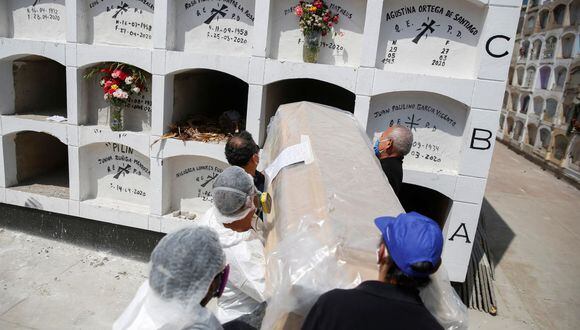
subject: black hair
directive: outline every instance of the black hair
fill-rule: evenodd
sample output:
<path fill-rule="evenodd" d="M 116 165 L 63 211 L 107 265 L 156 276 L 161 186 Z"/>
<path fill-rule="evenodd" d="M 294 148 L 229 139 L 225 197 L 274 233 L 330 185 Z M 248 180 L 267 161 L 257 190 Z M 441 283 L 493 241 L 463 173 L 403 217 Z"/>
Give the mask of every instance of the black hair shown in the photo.
<path fill-rule="evenodd" d="M 246 131 L 242 131 L 242 132 L 235 134 L 229 138 L 226 144 L 225 151 L 225 155 L 227 160 L 230 165 L 242 167 L 246 166 L 250 160 L 253 155 L 259 152 L 259 148 L 253 139 L 251 134 Z"/>
<path fill-rule="evenodd" d="M 429 277 L 411 277 L 405 274 L 394 262 L 390 256 L 387 256 L 387 262 L 391 264 L 387 272 L 386 278 L 387 282 L 393 282 L 401 286 L 413 288 L 421 288 L 429 284 L 431 280 Z M 410 266 L 413 270 L 418 272 L 430 274 L 435 272 L 439 265 L 434 265 L 429 262 L 418 262 Z"/>

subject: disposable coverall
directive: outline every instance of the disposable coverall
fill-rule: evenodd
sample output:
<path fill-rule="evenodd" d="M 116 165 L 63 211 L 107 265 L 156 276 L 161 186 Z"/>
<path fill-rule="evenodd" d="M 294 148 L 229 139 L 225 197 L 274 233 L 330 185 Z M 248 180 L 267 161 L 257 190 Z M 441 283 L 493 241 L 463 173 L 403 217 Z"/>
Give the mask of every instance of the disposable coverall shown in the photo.
<path fill-rule="evenodd" d="M 230 266 L 229 278 L 223 294 L 218 300 L 216 315 L 222 324 L 254 311 L 264 301 L 265 279 L 265 262 L 263 237 L 253 229 L 245 232 L 237 232 L 227 228 L 216 219 L 217 208 L 212 207 L 204 214 L 199 224 L 208 226 L 217 232 L 223 249 L 226 255 L 227 262 Z"/>

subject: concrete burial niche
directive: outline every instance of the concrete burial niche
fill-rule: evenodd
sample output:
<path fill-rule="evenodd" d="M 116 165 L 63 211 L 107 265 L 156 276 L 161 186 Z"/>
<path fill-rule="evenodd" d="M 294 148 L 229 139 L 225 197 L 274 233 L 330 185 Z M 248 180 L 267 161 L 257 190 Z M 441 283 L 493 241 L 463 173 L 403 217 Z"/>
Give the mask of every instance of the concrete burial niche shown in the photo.
<path fill-rule="evenodd" d="M 56 137 L 45 133 L 30 131 L 17 132 L 3 137 L 4 157 L 6 173 L 6 185 L 14 190 L 64 199 L 69 199 L 68 147 Z"/>
<path fill-rule="evenodd" d="M 485 7 L 465 0 L 442 0 L 435 3 L 427 0 L 417 0 L 411 4 L 405 0 L 388 0 L 384 2 L 380 36 L 376 64 L 379 69 L 402 72 L 449 76 L 465 78 L 474 78 L 480 53 L 479 44 L 483 29 L 486 12 Z"/>
<path fill-rule="evenodd" d="M 147 213 L 149 209 L 150 193 L 150 159 L 129 146 L 116 143 L 95 143 L 80 148 L 80 195 L 81 201 L 94 200 L 98 203 L 108 207 L 117 208 L 138 212 Z"/>
<path fill-rule="evenodd" d="M 171 214 L 176 211 L 190 215 L 194 214 L 197 220 L 211 207 L 212 199 L 211 193 L 215 178 L 229 165 L 225 163 L 208 157 L 198 156 L 176 156 L 164 160 L 164 166 L 169 171 L 170 179 L 165 185 L 164 188 L 170 198 L 169 207 L 164 210 L 166 214 Z"/>
<path fill-rule="evenodd" d="M 395 124 L 403 125 L 413 130 L 414 142 L 410 153 L 405 159 L 404 165 L 405 169 L 419 170 L 426 172 L 456 174 L 459 167 L 460 153 L 457 151 L 461 149 L 469 109 L 466 105 L 447 97 L 438 94 L 423 92 L 394 92 L 372 97 L 370 107 L 369 120 L 367 126 L 367 135 L 371 138 Z"/>
<path fill-rule="evenodd" d="M 104 94 L 99 82 L 99 74 L 89 79 L 80 78 L 79 83 L 81 86 L 81 96 L 79 114 L 79 124 L 86 125 L 97 125 L 108 126 L 110 122 L 110 104 L 104 98 Z M 130 100 L 123 111 L 124 129 L 128 131 L 143 132 L 148 132 L 151 130 L 152 110 L 152 75 L 145 71 L 145 76 L 147 80 L 147 89 L 143 91 L 138 95 L 132 95 Z M 92 66 L 86 66 L 82 71 L 84 76 Z"/>
<path fill-rule="evenodd" d="M 189 120 L 193 120 L 194 124 L 200 124 L 208 126 L 214 126 L 234 132 L 236 128 L 223 126 L 220 118 L 224 112 L 234 110 L 240 114 L 239 130 L 245 129 L 245 120 L 247 112 L 248 96 L 248 84 L 238 78 L 223 72 L 213 70 L 201 69 L 190 70 L 184 71 L 174 74 L 173 108 L 172 123 L 183 123 Z"/>
<path fill-rule="evenodd" d="M 453 200 L 439 192 L 428 188 L 412 184 L 404 183 L 401 192 L 399 200 L 406 212 L 410 212 L 414 211 L 427 216 L 436 221 L 443 230 L 449 213 L 453 204 Z"/>
<path fill-rule="evenodd" d="M 253 32 L 255 12 L 255 0 L 220 1 L 215 1 L 179 0 L 174 2 L 175 12 L 170 15 L 168 30 L 169 36 L 169 48 L 174 50 L 221 54 L 226 55 L 248 56 L 251 51 L 253 40 Z"/>
<path fill-rule="evenodd" d="M 64 65 L 50 59 L 38 56 L 24 56 L 0 61 L 0 71 L 6 74 L 2 78 L 3 82 L 0 86 L 0 95 L 6 95 L 0 106 L 1 112 L 5 115 L 9 114 L 22 115 L 32 119 L 45 120 L 47 116 L 59 115 L 65 117 L 67 116 L 66 70 Z"/>
<path fill-rule="evenodd" d="M 339 23 L 334 26 L 333 32 L 322 38 L 318 63 L 357 67 L 360 63 L 362 47 L 362 38 L 365 20 L 367 1 L 363 0 L 333 0 L 335 1 L 325 1 L 332 13 L 339 14 Z M 299 28 L 299 18 L 294 14 L 294 9 L 298 2 L 293 0 L 271 0 L 269 27 L 269 57 L 275 59 L 302 62 L 302 46 L 304 38 Z"/>
<path fill-rule="evenodd" d="M 263 122 L 264 128 L 268 125 L 272 116 L 274 116 L 279 106 L 285 104 L 303 101 L 307 101 L 332 106 L 350 112 L 354 112 L 355 100 L 355 94 L 344 88 L 323 81 L 312 79 L 289 79 L 275 82 L 264 87 L 266 100 L 265 105 L 265 116 L 266 120 Z"/>
<path fill-rule="evenodd" d="M 154 0 L 86 0 L 77 3 L 78 19 L 77 25 L 78 39 L 79 43 L 134 46 L 147 48 L 151 48 L 153 44 L 153 28 Z"/>
<path fill-rule="evenodd" d="M 0 37 L 55 41 L 65 41 L 66 22 L 65 17 L 65 0 L 3 0 L 0 4 Z"/>

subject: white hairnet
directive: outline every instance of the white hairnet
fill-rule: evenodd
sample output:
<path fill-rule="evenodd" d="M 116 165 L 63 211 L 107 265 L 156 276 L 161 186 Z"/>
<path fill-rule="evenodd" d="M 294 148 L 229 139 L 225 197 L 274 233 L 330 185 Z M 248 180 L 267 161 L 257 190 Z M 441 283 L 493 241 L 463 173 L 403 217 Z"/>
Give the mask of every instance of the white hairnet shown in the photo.
<path fill-rule="evenodd" d="M 149 281 L 151 287 L 162 299 L 175 301 L 185 306 L 193 306 L 198 305 L 206 295 L 215 276 L 225 268 L 225 255 L 221 247 L 217 233 L 208 227 L 195 227 L 187 227 L 166 235 L 157 245 L 151 255 L 151 267 Z"/>
<path fill-rule="evenodd" d="M 256 209 L 252 199 L 253 195 L 257 192 L 252 178 L 245 170 L 237 166 L 231 166 L 223 171 L 214 181 L 212 194 L 214 206 L 217 211 L 216 218 L 222 223 L 230 223 L 244 218 L 250 212 Z"/>

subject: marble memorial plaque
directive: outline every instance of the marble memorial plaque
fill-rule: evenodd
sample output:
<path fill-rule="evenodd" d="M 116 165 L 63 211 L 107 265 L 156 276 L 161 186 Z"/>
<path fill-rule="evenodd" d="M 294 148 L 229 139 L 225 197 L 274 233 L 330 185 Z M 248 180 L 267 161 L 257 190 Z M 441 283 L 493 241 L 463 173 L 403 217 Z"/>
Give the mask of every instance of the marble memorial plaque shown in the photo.
<path fill-rule="evenodd" d="M 65 0 L 9 0 L 9 9 L 12 13 L 13 33 L 14 38 L 57 41 L 65 41 L 66 37 L 65 33 L 66 29 L 65 12 Z"/>
<path fill-rule="evenodd" d="M 146 47 L 152 47 L 153 27 L 154 0 L 94 0 L 87 3 L 88 16 L 87 29 L 89 43 L 133 46 Z"/>
<path fill-rule="evenodd" d="M 177 23 L 175 41 L 176 49 L 181 50 L 199 52 L 209 52 L 227 55 L 249 55 L 252 45 L 252 39 L 255 11 L 255 0 L 183 0 L 177 2 Z"/>
<path fill-rule="evenodd" d="M 332 13 L 339 15 L 339 22 L 333 27 L 333 31 L 326 36 L 322 37 L 318 63 L 352 66 L 359 66 L 362 47 L 362 40 L 367 2 L 360 0 L 335 0 L 326 2 Z M 298 1 L 288 0 L 273 1 L 271 10 L 270 47 L 271 57 L 281 60 L 302 61 L 302 53 L 304 38 L 299 28 L 299 17 L 293 12 Z"/>
<path fill-rule="evenodd" d="M 371 139 L 389 127 L 396 124 L 406 126 L 412 130 L 414 138 L 413 146 L 410 153 L 405 157 L 404 168 L 429 172 L 443 172 L 456 175 L 459 165 L 460 153 L 468 112 L 468 107 L 461 103 L 437 94 L 418 92 L 402 92 L 400 93 L 388 93 L 374 97 L 371 102 L 367 132 Z"/>
<path fill-rule="evenodd" d="M 420 0 L 414 1 L 397 0 L 385 2 L 383 11 L 377 61 L 377 68 L 393 71 L 471 78 L 475 75 L 476 64 L 478 56 L 478 43 L 482 34 L 485 11 L 484 7 L 462 0 L 444 0 L 438 1 Z"/>

